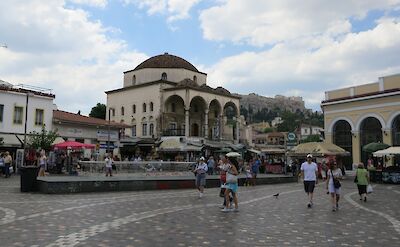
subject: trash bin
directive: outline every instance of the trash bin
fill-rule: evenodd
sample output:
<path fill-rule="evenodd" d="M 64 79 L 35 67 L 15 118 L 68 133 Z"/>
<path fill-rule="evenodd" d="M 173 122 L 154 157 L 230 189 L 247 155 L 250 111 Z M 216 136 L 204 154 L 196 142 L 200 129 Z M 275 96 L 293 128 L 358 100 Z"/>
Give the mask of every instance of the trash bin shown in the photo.
<path fill-rule="evenodd" d="M 19 172 L 20 170 L 21 188 L 21 192 L 29 192 L 38 191 L 37 180 L 38 171 L 38 167 L 32 166 L 27 166 L 23 167 L 20 167 Z"/>

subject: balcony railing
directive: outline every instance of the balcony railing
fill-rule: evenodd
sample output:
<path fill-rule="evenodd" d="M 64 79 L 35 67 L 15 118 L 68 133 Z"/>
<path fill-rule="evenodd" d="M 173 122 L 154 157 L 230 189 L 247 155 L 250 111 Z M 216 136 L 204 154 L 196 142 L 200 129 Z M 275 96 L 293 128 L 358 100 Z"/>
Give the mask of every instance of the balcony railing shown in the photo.
<path fill-rule="evenodd" d="M 163 136 L 185 136 L 185 129 L 167 129 L 162 132 Z"/>

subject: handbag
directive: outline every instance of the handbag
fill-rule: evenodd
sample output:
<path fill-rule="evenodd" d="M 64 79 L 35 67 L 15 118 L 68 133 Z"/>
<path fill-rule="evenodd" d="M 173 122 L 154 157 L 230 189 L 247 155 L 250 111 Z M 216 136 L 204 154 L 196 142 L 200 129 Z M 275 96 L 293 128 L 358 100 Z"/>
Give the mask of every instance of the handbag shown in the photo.
<path fill-rule="evenodd" d="M 373 192 L 373 189 L 371 185 L 369 183 L 367 187 L 367 192 L 368 194 Z"/>
<path fill-rule="evenodd" d="M 237 176 L 232 174 L 228 172 L 226 175 L 226 183 L 237 183 Z"/>
<path fill-rule="evenodd" d="M 331 169 L 332 180 L 333 178 L 334 187 L 337 189 L 341 187 L 341 184 L 339 180 L 334 178 L 332 170 Z"/>

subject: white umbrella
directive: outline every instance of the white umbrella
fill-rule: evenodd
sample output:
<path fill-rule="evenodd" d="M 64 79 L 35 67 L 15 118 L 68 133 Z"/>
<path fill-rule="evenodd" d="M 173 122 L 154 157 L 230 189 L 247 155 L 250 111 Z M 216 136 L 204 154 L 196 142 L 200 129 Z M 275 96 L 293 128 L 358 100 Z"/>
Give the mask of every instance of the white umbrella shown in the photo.
<path fill-rule="evenodd" d="M 230 152 L 225 155 L 228 157 L 240 157 L 241 155 L 239 153 L 235 152 Z"/>

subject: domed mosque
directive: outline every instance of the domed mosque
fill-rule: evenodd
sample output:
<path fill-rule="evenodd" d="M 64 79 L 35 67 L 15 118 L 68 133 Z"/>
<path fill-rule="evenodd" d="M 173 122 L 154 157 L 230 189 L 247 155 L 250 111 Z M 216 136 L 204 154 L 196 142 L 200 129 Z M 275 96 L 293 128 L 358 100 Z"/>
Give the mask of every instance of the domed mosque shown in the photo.
<path fill-rule="evenodd" d="M 126 129 L 124 135 L 131 137 L 154 139 L 173 136 L 211 140 L 224 140 L 234 142 L 239 142 L 239 123 L 235 120 L 239 119 L 239 97 L 232 94 L 227 90 L 221 87 L 214 88 L 207 86 L 207 74 L 198 70 L 194 65 L 183 58 L 165 53 L 145 60 L 133 69 L 124 72 L 123 88 L 107 91 L 107 113 L 112 121 L 120 122 L 130 126 L 130 129 Z"/>

